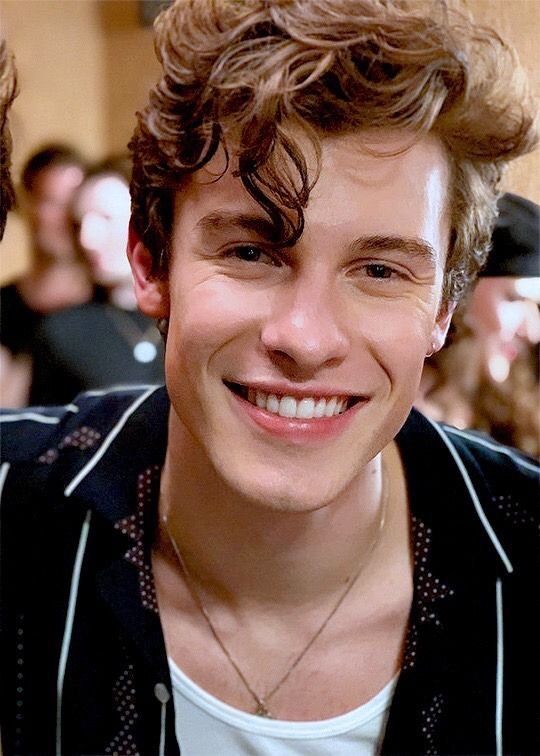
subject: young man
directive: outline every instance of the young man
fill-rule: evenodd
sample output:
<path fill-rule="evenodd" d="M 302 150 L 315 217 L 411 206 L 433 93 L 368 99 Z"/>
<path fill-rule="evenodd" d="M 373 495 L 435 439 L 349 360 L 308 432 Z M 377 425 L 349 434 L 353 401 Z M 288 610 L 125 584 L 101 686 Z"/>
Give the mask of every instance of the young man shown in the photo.
<path fill-rule="evenodd" d="M 134 139 L 133 214 L 129 251 L 140 308 L 158 320 L 166 339 L 166 388 L 81 397 L 66 408 L 7 416 L 3 431 L 9 455 L 2 469 L 4 524 L 5 697 L 3 733 L 6 753 L 159 753 L 498 754 L 535 752 L 535 687 L 527 684 L 538 642 L 531 616 L 536 465 L 489 441 L 435 425 L 411 410 L 425 355 L 441 347 L 455 303 L 486 257 L 503 162 L 532 148 L 535 140 L 529 103 L 519 86 L 513 57 L 495 34 L 439 7 L 359 0 L 179 1 L 157 22 L 157 47 L 165 72 L 140 120 Z"/>

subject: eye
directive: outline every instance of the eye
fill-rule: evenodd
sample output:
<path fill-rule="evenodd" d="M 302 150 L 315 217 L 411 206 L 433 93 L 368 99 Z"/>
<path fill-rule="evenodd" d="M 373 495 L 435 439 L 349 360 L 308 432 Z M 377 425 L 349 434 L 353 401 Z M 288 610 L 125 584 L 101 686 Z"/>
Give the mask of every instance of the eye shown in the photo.
<path fill-rule="evenodd" d="M 374 263 L 366 265 L 366 271 L 368 276 L 372 278 L 382 279 L 386 279 L 391 278 L 395 271 L 391 268 L 386 265 L 377 263 Z"/>
<path fill-rule="evenodd" d="M 246 244 L 236 246 L 228 251 L 229 256 L 234 257 L 245 262 L 258 263 L 258 262 L 269 265 L 279 265 L 279 261 L 277 260 L 261 248 L 255 245 Z"/>

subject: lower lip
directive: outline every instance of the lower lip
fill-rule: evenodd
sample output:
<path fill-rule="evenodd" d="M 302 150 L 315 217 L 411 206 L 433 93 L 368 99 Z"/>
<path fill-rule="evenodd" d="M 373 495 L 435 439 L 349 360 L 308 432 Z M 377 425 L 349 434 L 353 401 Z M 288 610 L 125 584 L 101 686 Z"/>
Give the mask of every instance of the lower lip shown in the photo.
<path fill-rule="evenodd" d="M 330 440 L 340 435 L 348 426 L 360 408 L 365 405 L 367 400 L 361 400 L 352 407 L 341 414 L 330 417 L 306 419 L 290 418 L 280 416 L 262 409 L 230 391 L 232 398 L 236 400 L 237 405 L 248 417 L 251 421 L 271 435 L 288 441 L 300 443 L 325 441 Z"/>

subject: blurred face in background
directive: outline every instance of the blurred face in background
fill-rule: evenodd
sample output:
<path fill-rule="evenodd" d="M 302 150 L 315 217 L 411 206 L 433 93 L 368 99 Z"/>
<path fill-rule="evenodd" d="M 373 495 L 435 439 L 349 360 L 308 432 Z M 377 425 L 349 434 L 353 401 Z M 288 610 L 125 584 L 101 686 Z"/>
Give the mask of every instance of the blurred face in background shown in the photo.
<path fill-rule="evenodd" d="M 32 191 L 26 195 L 26 212 L 35 244 L 40 252 L 55 259 L 62 260 L 73 256 L 73 245 L 69 211 L 74 192 L 82 182 L 84 174 L 82 168 L 77 165 L 55 165 L 42 170 L 34 177 Z"/>
<path fill-rule="evenodd" d="M 484 363 L 491 378 L 497 382 L 504 382 L 508 377 L 512 363 L 523 351 L 540 342 L 540 314 L 538 305 L 540 301 L 540 277 L 519 278 L 518 277 L 481 277 L 476 285 L 469 301 L 466 313 L 466 322 L 471 327 L 478 339 Z"/>
<path fill-rule="evenodd" d="M 123 178 L 115 175 L 92 176 L 82 184 L 74 200 L 72 213 L 79 244 L 89 260 L 95 282 L 106 287 L 112 287 L 132 277 L 126 252 L 130 211 L 130 198 L 129 189 Z"/>

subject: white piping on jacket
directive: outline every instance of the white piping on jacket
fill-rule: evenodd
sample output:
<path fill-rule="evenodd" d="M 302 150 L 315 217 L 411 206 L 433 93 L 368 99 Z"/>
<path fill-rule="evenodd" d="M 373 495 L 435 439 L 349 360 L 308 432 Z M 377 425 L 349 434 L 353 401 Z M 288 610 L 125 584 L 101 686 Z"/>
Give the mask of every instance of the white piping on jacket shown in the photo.
<path fill-rule="evenodd" d="M 0 507 L 1 503 L 4 485 L 8 475 L 10 467 L 10 463 L 6 462 L 0 465 Z M 0 756 L 1 756 L 1 748 L 0 750 Z"/>
<path fill-rule="evenodd" d="M 10 463 L 6 462 L 1 464 L 0 469 L 0 500 L 1 502 L 2 493 L 6 478 L 10 468 Z"/>
<path fill-rule="evenodd" d="M 449 450 L 463 478 L 479 518 L 501 559 L 506 569 L 509 573 L 513 573 L 513 567 L 505 551 L 493 529 L 483 509 L 473 484 L 462 460 L 454 445 L 441 428 L 431 419 L 426 417 L 426 418 L 440 436 Z"/>
<path fill-rule="evenodd" d="M 6 462 L 0 465 L 0 507 L 1 503 L 4 485 L 8 475 L 10 467 L 10 463 Z M 0 750 L 0 756 L 1 756 L 1 748 Z"/>
<path fill-rule="evenodd" d="M 161 705 L 160 733 L 159 752 L 159 756 L 165 756 L 166 719 L 166 708 L 167 704 L 170 699 L 170 694 L 166 686 L 162 683 L 157 683 L 154 688 L 154 693 Z"/>
<path fill-rule="evenodd" d="M 131 384 L 124 385 L 122 384 L 108 387 L 104 389 L 89 390 L 84 392 L 84 397 L 98 397 L 113 392 L 124 392 L 133 391 L 135 385 Z M 155 388 L 159 387 L 159 384 L 137 384 L 136 388 L 148 389 L 149 388 Z"/>
<path fill-rule="evenodd" d="M 505 455 L 511 458 L 515 463 L 535 472 L 540 472 L 540 466 L 523 459 L 512 450 L 501 446 L 496 443 L 491 442 L 486 439 L 479 437 L 472 433 L 468 433 L 458 429 L 452 428 L 448 428 L 447 431 L 452 434 L 460 436 L 491 450 L 497 453 Z"/>
<path fill-rule="evenodd" d="M 496 584 L 496 608 L 497 630 L 497 655 L 496 678 L 495 715 L 496 756 L 503 756 L 503 743 L 502 734 L 503 712 L 503 687 L 504 665 L 504 646 L 503 605 L 502 585 L 501 579 L 497 579 Z"/>
<path fill-rule="evenodd" d="M 11 422 L 27 420 L 33 421 L 46 424 L 58 424 L 62 418 L 58 416 L 48 415 L 32 411 L 24 411 L 22 412 L 6 415 L 0 415 L 0 422 Z M 71 403 L 59 408 L 76 414 L 79 410 L 77 405 Z"/>
<path fill-rule="evenodd" d="M 11 415 L 0 416 L 0 422 L 12 422 L 24 420 L 29 420 L 45 424 L 58 424 L 61 418 L 56 416 L 44 415 L 34 412 L 24 412 Z"/>
<path fill-rule="evenodd" d="M 79 472 L 67 487 L 63 493 L 68 498 L 78 485 L 95 466 L 104 455 L 129 418 L 144 401 L 153 393 L 161 387 L 153 386 L 148 389 L 133 402 L 123 414 L 104 441 L 97 452 Z"/>
<path fill-rule="evenodd" d="M 61 756 L 62 748 L 62 705 L 64 678 L 71 639 L 81 571 L 89 532 L 92 512 L 88 509 L 82 526 L 73 569 L 64 631 L 59 662 L 57 680 L 56 736 L 56 756 Z"/>

